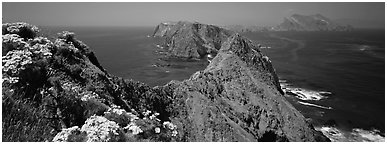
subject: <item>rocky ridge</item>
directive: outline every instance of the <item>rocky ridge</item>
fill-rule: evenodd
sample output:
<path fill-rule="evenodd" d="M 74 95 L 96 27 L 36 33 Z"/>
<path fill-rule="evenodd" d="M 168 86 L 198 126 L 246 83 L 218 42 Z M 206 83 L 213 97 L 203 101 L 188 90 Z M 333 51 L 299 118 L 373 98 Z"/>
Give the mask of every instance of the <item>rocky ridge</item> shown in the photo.
<path fill-rule="evenodd" d="M 76 39 L 74 33 L 68 32 L 60 32 L 57 39 L 48 39 L 40 34 L 37 27 L 24 23 L 3 24 L 2 38 L 3 37 L 2 79 L 3 141 L 156 141 L 330 141 L 320 132 L 316 131 L 296 109 L 286 101 L 279 89 L 278 79 L 268 57 L 261 54 L 260 50 L 247 39 L 237 34 L 233 34 L 226 38 L 219 48 L 216 56 L 205 70 L 197 72 L 188 79 L 183 81 L 173 81 L 163 86 L 150 87 L 143 83 L 120 78 L 109 74 L 98 62 L 88 46 Z M 216 41 L 220 35 L 211 35 L 217 37 L 206 41 Z"/>
<path fill-rule="evenodd" d="M 280 24 L 272 29 L 272 30 L 277 31 L 349 31 L 353 30 L 353 27 L 349 25 L 341 25 L 325 17 L 320 14 L 305 16 L 307 15 L 293 14 L 292 16 L 284 18 L 284 21 Z"/>
<path fill-rule="evenodd" d="M 198 59 L 206 57 L 208 54 L 215 55 L 220 48 L 223 42 L 230 36 L 234 33 L 234 32 L 220 28 L 216 26 L 212 25 L 203 24 L 196 22 L 193 23 L 185 21 L 181 21 L 174 23 L 160 23 L 156 28 L 154 32 L 153 36 L 158 37 L 163 37 L 164 41 L 162 45 L 163 49 L 168 53 L 168 57 L 173 57 L 191 59 Z"/>

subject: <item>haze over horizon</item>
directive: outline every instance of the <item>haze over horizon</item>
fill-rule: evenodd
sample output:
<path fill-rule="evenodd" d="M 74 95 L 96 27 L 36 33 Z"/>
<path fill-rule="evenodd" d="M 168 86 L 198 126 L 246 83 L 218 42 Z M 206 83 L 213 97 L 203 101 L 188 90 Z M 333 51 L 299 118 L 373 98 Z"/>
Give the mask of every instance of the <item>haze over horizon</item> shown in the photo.
<path fill-rule="evenodd" d="M 283 18 L 294 14 L 310 15 L 321 14 L 331 19 L 343 23 L 350 24 L 356 27 L 377 28 L 384 28 L 385 24 L 385 10 L 384 3 L 380 2 L 364 3 L 365 2 L 341 3 L 337 3 L 325 2 L 321 3 L 305 2 L 275 2 L 277 3 L 261 2 L 250 3 L 245 2 L 241 3 L 232 2 L 214 3 L 203 2 L 191 3 L 187 2 L 181 3 L 170 2 L 166 3 L 155 2 L 149 3 L 130 2 L 124 3 L 118 3 L 96 2 L 92 3 L 78 2 L 69 2 L 65 3 L 51 2 L 40 3 L 17 2 L 2 2 L 3 13 L 2 18 L 3 22 L 13 22 L 22 21 L 36 25 L 47 26 L 154 26 L 161 22 L 168 21 L 177 21 L 181 20 L 192 21 L 197 21 L 208 24 L 223 25 L 247 25 L 270 26 L 279 25 L 283 20 Z"/>

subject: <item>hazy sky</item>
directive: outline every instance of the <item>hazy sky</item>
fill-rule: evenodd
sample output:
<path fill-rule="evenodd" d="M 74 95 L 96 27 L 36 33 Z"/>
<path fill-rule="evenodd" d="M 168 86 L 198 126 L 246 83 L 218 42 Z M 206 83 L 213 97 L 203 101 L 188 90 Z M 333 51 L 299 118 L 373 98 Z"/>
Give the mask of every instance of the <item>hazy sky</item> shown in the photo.
<path fill-rule="evenodd" d="M 384 27 L 385 9 L 384 3 L 320 3 L 283 3 L 265 3 L 261 2 L 251 3 L 165 3 L 104 3 L 100 2 L 88 3 L 15 3 L 10 3 L 2 2 L 2 17 L 4 22 L 24 21 L 36 25 L 51 25 L 74 26 L 153 26 L 163 21 L 176 21 L 180 20 L 197 21 L 208 24 L 225 25 L 239 24 L 246 25 L 275 25 L 281 23 L 284 17 L 289 16 L 294 13 L 310 15 L 319 13 L 334 20 L 338 19 L 372 21 Z"/>

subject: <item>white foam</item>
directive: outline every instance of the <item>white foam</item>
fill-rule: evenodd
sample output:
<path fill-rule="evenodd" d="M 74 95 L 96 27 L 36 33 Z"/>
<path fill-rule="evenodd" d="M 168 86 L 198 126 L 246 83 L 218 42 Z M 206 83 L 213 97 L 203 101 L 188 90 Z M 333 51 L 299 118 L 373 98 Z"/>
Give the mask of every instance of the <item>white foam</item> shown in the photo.
<path fill-rule="evenodd" d="M 333 142 L 346 141 L 346 139 L 344 135 L 341 131 L 336 128 L 332 127 L 323 127 L 319 128 L 315 128 L 320 131 Z"/>
<path fill-rule="evenodd" d="M 327 96 L 332 94 L 331 92 L 325 91 L 317 91 L 309 90 L 301 88 L 296 88 L 286 87 L 290 85 L 284 84 L 282 84 L 281 87 L 284 87 L 285 92 L 289 92 L 295 94 L 298 99 L 305 100 L 312 100 L 317 101 L 322 99 L 327 98 Z"/>
<path fill-rule="evenodd" d="M 288 83 L 287 82 L 287 81 L 283 79 L 279 80 L 280 84 L 280 85 L 283 91 L 287 93 L 291 93 L 297 96 L 295 97 L 301 100 L 306 100 L 304 101 L 312 100 L 316 101 L 327 98 L 327 96 L 332 95 L 332 93 L 328 91 L 318 91 L 301 88 L 294 87 Z"/>
<path fill-rule="evenodd" d="M 375 129 L 370 131 L 365 130 L 357 128 L 356 128 L 354 129 L 353 129 L 351 134 L 354 136 L 360 137 L 363 139 L 361 139 L 362 141 L 377 142 L 384 142 L 385 140 L 385 138 L 377 133 L 381 132 L 380 131 Z"/>
<path fill-rule="evenodd" d="M 381 131 L 377 130 L 370 130 L 370 131 L 357 128 L 352 129 L 352 132 L 345 132 L 334 127 L 320 127 L 322 128 L 315 127 L 317 128 L 315 129 L 320 131 L 333 142 L 348 142 L 352 141 L 365 142 L 383 142 L 385 141 L 385 137 L 382 137 L 384 136 L 377 134 Z"/>
<path fill-rule="evenodd" d="M 297 102 L 304 105 L 311 106 L 325 109 L 334 109 L 331 107 L 327 107 L 314 104 L 305 102 L 301 102 L 299 101 Z"/>

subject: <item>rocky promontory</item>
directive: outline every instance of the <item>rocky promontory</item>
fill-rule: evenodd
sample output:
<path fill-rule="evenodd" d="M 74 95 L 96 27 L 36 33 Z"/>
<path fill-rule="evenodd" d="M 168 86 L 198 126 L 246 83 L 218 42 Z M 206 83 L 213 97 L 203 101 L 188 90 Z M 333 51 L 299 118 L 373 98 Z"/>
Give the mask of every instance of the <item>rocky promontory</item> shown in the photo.
<path fill-rule="evenodd" d="M 223 32 L 219 35 L 217 26 L 207 26 L 199 24 L 188 26 L 181 25 L 189 30 L 176 30 L 171 38 L 177 40 L 179 36 L 192 36 L 199 39 L 196 32 L 205 33 L 199 37 L 205 39 L 209 34 L 216 39 L 206 39 L 206 43 L 217 43 L 216 48 L 217 52 L 216 56 L 206 68 L 193 74 L 190 78 L 183 81 L 172 81 L 163 86 L 150 87 L 143 83 L 114 76 L 108 73 L 100 64 L 89 47 L 81 41 L 76 38 L 74 32 L 60 32 L 57 37 L 52 39 L 40 34 L 37 27 L 24 23 L 8 23 L 3 25 L 2 92 L 2 134 L 3 141 L 54 141 L 58 142 L 81 141 L 93 142 L 120 141 L 330 141 L 320 132 L 316 131 L 313 127 L 284 97 L 281 93 L 277 76 L 268 57 L 263 55 L 257 47 L 249 40 L 235 33 L 230 34 L 227 38 Z M 194 33 L 188 32 L 195 28 Z M 198 27 L 210 27 L 204 29 Z M 188 33 L 193 35 L 184 35 Z"/>
<path fill-rule="evenodd" d="M 198 59 L 206 57 L 208 54 L 215 55 L 220 48 L 223 42 L 230 36 L 234 33 L 234 32 L 212 25 L 203 24 L 196 22 L 179 21 L 174 23 L 170 22 L 168 23 L 160 23 L 156 28 L 154 32 L 153 36 L 158 37 L 163 37 L 164 40 L 162 44 L 163 49 L 167 52 L 169 57 L 173 57 L 191 59 Z"/>
<path fill-rule="evenodd" d="M 273 27 L 273 29 L 271 30 L 278 31 L 349 31 L 353 30 L 353 27 L 349 25 L 342 25 L 335 22 L 326 17 L 322 16 L 321 14 L 311 15 L 306 16 L 308 15 L 293 14 L 292 16 L 284 18 L 283 22 L 277 26 Z"/>

